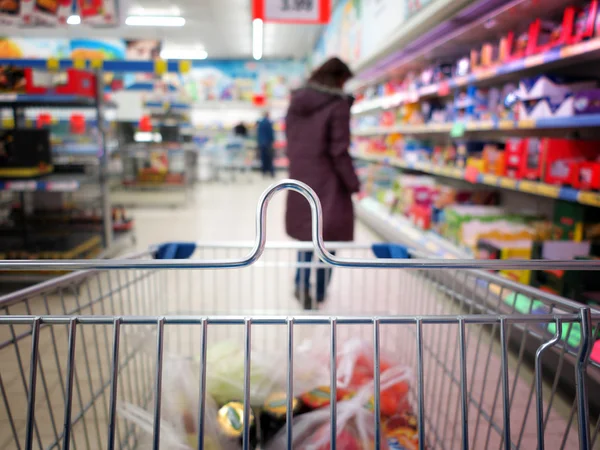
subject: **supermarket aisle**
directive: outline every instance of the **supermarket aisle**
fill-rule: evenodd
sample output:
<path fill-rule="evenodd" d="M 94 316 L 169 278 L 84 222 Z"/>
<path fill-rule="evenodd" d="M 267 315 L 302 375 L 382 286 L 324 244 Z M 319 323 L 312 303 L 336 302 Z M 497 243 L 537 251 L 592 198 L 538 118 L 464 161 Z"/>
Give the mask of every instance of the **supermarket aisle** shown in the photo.
<path fill-rule="evenodd" d="M 251 181 L 239 180 L 234 183 L 217 182 L 197 185 L 193 194 L 193 199 L 186 207 L 170 209 L 158 208 L 132 210 L 136 223 L 137 249 L 142 250 L 153 244 L 168 241 L 230 241 L 253 240 L 255 235 L 255 211 L 259 197 L 272 183 L 272 179 L 264 179 L 255 173 Z M 269 215 L 267 224 L 268 242 L 290 240 L 285 233 L 284 222 L 285 200 L 286 194 L 282 192 L 273 199 L 269 206 Z M 372 242 L 379 239 L 362 224 L 356 223 L 356 242 Z M 285 175 L 279 175 L 278 179 L 282 179 Z"/>

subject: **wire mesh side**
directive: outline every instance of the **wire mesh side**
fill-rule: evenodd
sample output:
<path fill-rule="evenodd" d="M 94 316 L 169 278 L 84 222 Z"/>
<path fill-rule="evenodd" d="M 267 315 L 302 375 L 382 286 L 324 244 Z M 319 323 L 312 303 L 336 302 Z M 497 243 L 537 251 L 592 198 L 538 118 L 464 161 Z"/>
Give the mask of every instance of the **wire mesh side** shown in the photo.
<path fill-rule="evenodd" d="M 60 316 L 84 315 L 112 316 L 100 323 L 64 321 L 57 323 L 0 323 L 1 392 L 3 405 L 0 409 L 4 448 L 24 448 L 28 430 L 34 448 L 64 448 L 65 435 L 73 448 L 106 448 L 112 434 L 118 448 L 148 448 L 154 439 L 113 413 L 120 404 L 131 403 L 155 413 L 158 375 L 164 372 L 158 362 L 173 352 L 202 363 L 208 347 L 228 339 L 255 357 L 266 350 L 292 362 L 302 341 L 335 342 L 334 350 L 326 343 L 323 350 L 332 361 L 347 340 L 358 336 L 371 347 L 379 342 L 380 358 L 390 357 L 412 368 L 415 375 L 411 397 L 412 406 L 420 415 L 421 431 L 428 448 L 509 448 L 536 448 L 539 429 L 536 415 L 541 412 L 545 448 L 574 448 L 578 447 L 577 403 L 566 406 L 558 392 L 573 369 L 579 346 L 572 338 L 582 326 L 572 311 L 560 310 L 545 299 L 531 298 L 525 303 L 510 300 L 516 291 L 490 283 L 471 271 L 333 270 L 325 303 L 307 316 L 303 303 L 294 297 L 296 270 L 309 267 L 312 293 L 319 262 L 298 264 L 297 248 L 268 249 L 261 261 L 248 268 L 224 271 L 98 271 L 67 285 L 62 285 L 2 307 L 3 315 Z M 37 340 L 37 359 L 33 426 L 27 427 L 32 369 L 32 343 Z M 225 314 L 254 319 L 273 313 L 282 318 L 269 324 L 257 320 L 211 323 L 205 317 Z M 235 257 L 243 248 L 199 249 L 202 258 Z M 364 256 L 368 249 L 339 249 L 341 256 Z M 598 421 L 590 429 L 590 441 L 598 446 Z M 145 324 L 127 322 L 129 316 L 149 316 Z M 598 379 L 597 367 L 587 367 L 588 380 Z M 518 317 L 522 320 L 502 320 L 497 311 Z M 550 343 L 539 355 L 536 378 L 535 354 L 546 343 Z M 318 323 L 307 323 L 294 318 L 313 317 Z M 69 416 L 69 436 L 61 424 Z M 294 366 L 292 378 L 299 376 L 301 368 Z M 179 320 L 159 321 L 164 314 Z M 396 323 L 388 319 L 393 316 L 405 316 Z M 598 316 L 593 323 L 597 336 Z M 350 317 L 363 317 L 353 323 Z M 535 311 L 540 304 L 547 309 Z"/>

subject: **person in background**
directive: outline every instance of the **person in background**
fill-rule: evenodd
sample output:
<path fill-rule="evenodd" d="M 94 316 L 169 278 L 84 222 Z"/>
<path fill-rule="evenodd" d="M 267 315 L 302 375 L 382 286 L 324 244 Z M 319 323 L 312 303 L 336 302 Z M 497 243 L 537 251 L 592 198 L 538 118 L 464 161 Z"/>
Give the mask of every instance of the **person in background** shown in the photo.
<path fill-rule="evenodd" d="M 248 132 L 247 128 L 243 122 L 241 122 L 235 126 L 233 130 L 235 136 L 245 138 L 249 137 L 248 136 Z"/>
<path fill-rule="evenodd" d="M 359 191 L 360 184 L 349 153 L 350 139 L 350 108 L 354 99 L 343 92 L 343 85 L 352 77 L 352 73 L 346 64 L 337 58 L 331 58 L 314 71 L 305 86 L 293 92 L 286 119 L 287 154 L 289 159 L 289 177 L 307 183 L 315 192 L 321 201 L 323 213 L 323 236 L 325 241 L 352 241 L 354 237 L 354 215 L 351 195 Z M 288 192 L 286 211 L 286 231 L 289 236 L 300 241 L 312 241 L 311 212 L 308 202 L 298 193 Z M 295 296 L 307 310 L 314 306 L 310 285 L 310 269 L 298 268 L 295 281 Z M 317 302 L 323 302 L 331 275 L 331 269 L 317 269 L 315 292 Z M 301 251 L 298 255 L 298 262 L 312 262 L 313 251 Z"/>
<path fill-rule="evenodd" d="M 257 125 L 257 141 L 261 163 L 261 168 L 263 176 L 269 174 L 273 179 L 275 176 L 273 161 L 273 154 L 274 134 L 273 125 L 269 117 L 269 113 L 267 110 L 262 118 Z"/>

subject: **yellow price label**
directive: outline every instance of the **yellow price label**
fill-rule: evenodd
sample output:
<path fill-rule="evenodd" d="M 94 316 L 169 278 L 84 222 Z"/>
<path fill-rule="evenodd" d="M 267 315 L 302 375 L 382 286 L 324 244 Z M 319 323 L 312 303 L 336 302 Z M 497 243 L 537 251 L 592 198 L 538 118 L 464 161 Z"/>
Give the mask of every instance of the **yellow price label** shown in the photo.
<path fill-rule="evenodd" d="M 519 183 L 519 190 L 523 192 L 531 193 L 535 194 L 538 193 L 538 183 L 535 183 L 530 181 L 524 180 Z"/>
<path fill-rule="evenodd" d="M 169 102 L 164 102 L 163 105 L 163 109 L 166 110 L 164 111 L 169 110 L 170 106 L 171 106 Z"/>
<path fill-rule="evenodd" d="M 484 174 L 483 177 L 483 183 L 489 185 L 493 185 L 493 186 L 497 185 L 498 181 L 498 177 L 496 175 L 488 174 Z"/>
<path fill-rule="evenodd" d="M 91 59 L 90 62 L 90 67 L 93 69 L 102 69 L 103 67 L 103 60 L 99 58 L 95 58 L 97 59 Z"/>
<path fill-rule="evenodd" d="M 560 187 L 546 184 L 538 184 L 537 187 L 537 193 L 544 196 L 552 198 L 559 198 L 560 194 Z"/>
<path fill-rule="evenodd" d="M 73 66 L 75 69 L 82 70 L 86 68 L 86 63 L 85 59 L 77 58 L 75 59 L 73 59 Z"/>
<path fill-rule="evenodd" d="M 533 67 L 538 66 L 544 63 L 544 54 L 542 53 L 543 54 L 534 55 L 526 58 L 524 64 L 525 62 L 525 67 Z"/>
<path fill-rule="evenodd" d="M 25 125 L 28 129 L 29 128 L 33 126 L 33 120 L 31 119 L 26 119 L 25 121 Z"/>
<path fill-rule="evenodd" d="M 12 117 L 6 117 L 2 119 L 2 127 L 5 128 L 13 128 L 14 126 L 14 121 Z"/>
<path fill-rule="evenodd" d="M 181 60 L 183 61 L 179 61 L 179 72 L 182 74 L 189 73 L 192 67 L 192 62 L 188 60 Z"/>
<path fill-rule="evenodd" d="M 516 189 L 517 181 L 513 179 L 504 177 L 500 179 L 500 186 L 505 188 L 512 189 Z"/>
<path fill-rule="evenodd" d="M 160 75 L 165 74 L 167 71 L 167 61 L 159 59 L 154 62 L 154 70 L 155 74 Z"/>
<path fill-rule="evenodd" d="M 600 207 L 600 194 L 593 192 L 585 191 L 583 191 L 579 193 L 578 198 L 579 203 L 580 203 L 593 206 Z"/>
<path fill-rule="evenodd" d="M 452 168 L 449 173 L 450 175 L 451 176 L 457 178 L 463 178 L 463 171 L 460 169 L 456 168 Z"/>
<path fill-rule="evenodd" d="M 59 60 L 55 58 L 49 58 L 47 61 L 47 69 L 50 71 L 58 71 L 60 66 Z"/>
<path fill-rule="evenodd" d="M 522 120 L 519 120 L 518 124 L 518 128 L 523 129 L 531 129 L 536 127 L 536 123 L 535 120 L 531 119 L 526 119 Z"/>
<path fill-rule="evenodd" d="M 514 123 L 513 121 L 509 120 L 501 120 L 498 127 L 499 129 L 508 130 L 513 129 L 515 128 Z"/>

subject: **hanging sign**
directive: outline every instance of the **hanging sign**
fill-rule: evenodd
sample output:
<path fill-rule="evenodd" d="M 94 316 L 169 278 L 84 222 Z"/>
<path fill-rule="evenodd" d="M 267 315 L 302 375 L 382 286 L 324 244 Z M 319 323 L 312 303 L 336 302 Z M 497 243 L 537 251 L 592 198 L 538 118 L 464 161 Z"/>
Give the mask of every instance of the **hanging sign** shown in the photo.
<path fill-rule="evenodd" d="M 310 23 L 325 24 L 329 22 L 331 14 L 331 0 L 253 0 L 253 19 L 261 19 L 266 22 L 295 23 Z"/>

